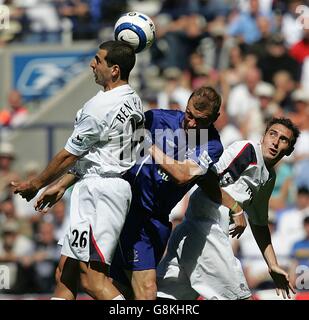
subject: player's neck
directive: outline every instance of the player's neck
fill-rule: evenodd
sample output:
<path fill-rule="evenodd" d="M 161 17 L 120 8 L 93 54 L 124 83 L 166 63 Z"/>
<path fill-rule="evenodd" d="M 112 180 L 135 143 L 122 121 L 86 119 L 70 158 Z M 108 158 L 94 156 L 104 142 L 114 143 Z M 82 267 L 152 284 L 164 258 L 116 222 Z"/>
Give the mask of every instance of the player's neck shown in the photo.
<path fill-rule="evenodd" d="M 269 171 L 275 167 L 276 165 L 281 159 L 277 159 L 272 161 L 273 160 L 268 160 L 264 158 L 264 162 L 267 169 Z"/>
<path fill-rule="evenodd" d="M 128 81 L 124 80 L 118 80 L 114 82 L 112 81 L 108 83 L 104 86 L 104 91 L 108 91 L 120 86 L 128 84 Z"/>
<path fill-rule="evenodd" d="M 269 172 L 271 169 L 272 167 L 273 169 L 274 165 L 268 161 L 264 159 L 264 162 L 266 167 Z"/>

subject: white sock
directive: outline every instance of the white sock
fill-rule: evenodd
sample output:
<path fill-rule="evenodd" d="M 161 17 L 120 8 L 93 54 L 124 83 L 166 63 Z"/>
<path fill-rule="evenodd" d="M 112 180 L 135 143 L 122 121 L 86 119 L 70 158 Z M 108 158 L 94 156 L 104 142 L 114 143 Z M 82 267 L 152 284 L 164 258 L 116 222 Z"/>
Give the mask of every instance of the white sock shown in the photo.
<path fill-rule="evenodd" d="M 113 300 L 126 300 L 123 295 L 121 295 L 121 294 L 117 296 L 112 299 Z"/>
<path fill-rule="evenodd" d="M 67 300 L 63 298 L 54 297 L 51 297 L 50 300 Z"/>

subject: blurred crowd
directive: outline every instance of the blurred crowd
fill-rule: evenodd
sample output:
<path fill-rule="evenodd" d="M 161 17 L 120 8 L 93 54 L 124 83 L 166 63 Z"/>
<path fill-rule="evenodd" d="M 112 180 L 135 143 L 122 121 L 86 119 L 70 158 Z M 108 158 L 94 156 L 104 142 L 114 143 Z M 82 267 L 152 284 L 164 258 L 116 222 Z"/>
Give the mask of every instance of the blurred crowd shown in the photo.
<path fill-rule="evenodd" d="M 113 22 L 115 17 L 126 11 L 127 5 L 127 0 L 115 0 L 111 1 L 105 0 L 0 0 L 0 4 L 6 5 L 9 9 L 10 13 L 10 28 L 0 31 L 0 46 L 9 43 L 23 43 L 27 44 L 40 43 L 60 43 L 65 36 L 71 35 L 73 40 L 82 40 L 97 39 L 99 32 L 105 25 L 109 25 Z"/>
<path fill-rule="evenodd" d="M 224 146 L 241 139 L 259 140 L 265 129 L 266 120 L 274 116 L 285 116 L 291 118 L 302 131 L 293 154 L 277 165 L 277 181 L 270 201 L 269 224 L 273 238 L 273 243 L 281 264 L 289 271 L 294 282 L 298 264 L 309 267 L 309 1 L 287 0 L 167 0 L 163 1 L 89 0 L 10 0 L 1 1 L 10 7 L 12 30 L 0 30 L 0 45 L 8 46 L 12 43 L 62 42 L 65 31 L 70 30 L 73 41 L 93 39 L 102 40 L 101 34 L 113 34 L 113 25 L 121 13 L 131 10 L 141 11 L 151 16 L 156 26 L 156 40 L 151 49 L 139 54 L 135 77 L 146 109 L 158 108 L 184 110 L 191 91 L 202 85 L 210 85 L 219 90 L 223 98 L 221 114 L 216 123 Z M 53 285 L 53 273 L 59 253 L 56 243 L 66 223 L 69 195 L 47 215 L 41 216 L 34 213 L 32 205 L 11 194 L 7 184 L 12 178 L 30 176 L 39 170 L 33 162 L 24 167 L 24 171 L 16 173 L 11 169 L 14 161 L 14 151 L 11 145 L 2 142 L 0 149 L 0 264 L 5 262 L 11 267 L 12 292 L 51 292 Z M 233 242 L 235 253 L 242 261 L 251 289 L 268 288 L 271 284 L 267 270 L 248 227 L 241 240 Z M 19 126 L 27 118 L 27 111 L 18 92 L 14 90 L 8 94 L 8 106 L 0 111 L 0 126 Z M 188 198 L 188 196 L 174 209 L 171 218 L 175 225 L 182 220 Z M 308 5 L 308 14 L 301 15 L 297 8 L 302 5 Z"/>
<path fill-rule="evenodd" d="M 34 211 L 34 201 L 28 202 L 17 195 L 13 195 L 8 184 L 13 180 L 17 180 L 22 178 L 29 179 L 38 173 L 41 169 L 36 162 L 31 162 L 26 164 L 22 172 L 16 172 L 12 168 L 15 158 L 15 154 L 13 146 L 5 141 L 0 144 L 0 253 L 0 265 L 5 264 L 9 269 L 9 290 L 2 289 L 7 293 L 17 294 L 28 293 L 47 293 L 53 291 L 55 270 L 60 254 L 60 248 L 57 243 L 67 225 L 68 214 L 67 207 L 67 197 L 56 204 L 50 212 L 43 216 Z"/>

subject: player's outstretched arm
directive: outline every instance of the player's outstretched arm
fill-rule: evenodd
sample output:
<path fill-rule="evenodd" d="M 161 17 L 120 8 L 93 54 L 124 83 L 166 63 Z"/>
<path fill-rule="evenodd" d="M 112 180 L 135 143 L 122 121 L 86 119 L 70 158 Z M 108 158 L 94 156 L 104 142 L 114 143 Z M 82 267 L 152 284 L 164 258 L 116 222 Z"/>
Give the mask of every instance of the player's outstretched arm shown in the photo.
<path fill-rule="evenodd" d="M 295 290 L 290 282 L 288 274 L 279 266 L 276 257 L 273 247 L 271 243 L 271 237 L 270 232 L 268 226 L 262 226 L 256 225 L 250 222 L 251 229 L 255 239 L 266 262 L 268 266 L 270 274 L 275 284 L 276 288 L 277 296 L 281 293 L 284 299 L 287 297 L 290 299 L 291 298 L 290 291 L 291 291 L 295 294 Z"/>
<path fill-rule="evenodd" d="M 75 183 L 78 179 L 75 175 L 71 173 L 67 173 L 62 177 L 55 183 L 48 186 L 48 187 L 39 197 L 36 202 L 34 206 L 36 211 L 37 211 L 44 214 L 45 213 L 57 202 L 62 198 L 66 190 Z"/>
<path fill-rule="evenodd" d="M 72 166 L 73 166 L 79 157 L 74 155 L 70 153 L 66 150 L 62 149 L 51 161 L 48 165 L 38 176 L 33 179 L 29 181 L 15 182 L 11 182 L 12 188 L 14 193 L 18 193 L 19 194 L 28 201 L 35 197 L 38 191 L 42 188 L 46 186 L 54 181 L 58 178 Z"/>
<path fill-rule="evenodd" d="M 157 164 L 165 171 L 171 176 L 176 183 L 180 185 L 188 183 L 202 174 L 202 169 L 194 162 L 190 160 L 178 161 L 168 156 L 159 148 L 155 145 L 152 145 L 148 150 L 151 155 Z"/>

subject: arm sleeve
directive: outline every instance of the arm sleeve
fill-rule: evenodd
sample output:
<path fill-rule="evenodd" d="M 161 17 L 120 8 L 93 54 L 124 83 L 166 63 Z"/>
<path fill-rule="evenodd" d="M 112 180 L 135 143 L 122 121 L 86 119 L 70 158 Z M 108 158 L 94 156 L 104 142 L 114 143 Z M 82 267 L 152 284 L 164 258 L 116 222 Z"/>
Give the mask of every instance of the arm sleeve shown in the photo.
<path fill-rule="evenodd" d="M 211 141 L 207 144 L 199 146 L 190 153 L 189 154 L 188 160 L 190 160 L 197 164 L 201 169 L 202 170 L 201 174 L 205 174 L 209 168 L 213 166 L 214 163 L 216 163 L 222 154 L 223 148 L 221 143 L 220 140 L 214 140 L 212 141 Z"/>
<path fill-rule="evenodd" d="M 188 160 L 194 162 L 201 170 L 200 174 L 202 175 L 206 174 L 208 169 L 210 166 L 212 162 L 212 160 L 208 154 L 208 153 L 205 149 L 202 153 L 198 155 L 194 152 L 185 160 Z"/>
<path fill-rule="evenodd" d="M 80 113 L 77 117 L 74 130 L 71 136 L 67 141 L 65 148 L 67 151 L 77 156 L 80 156 L 85 153 L 88 152 L 91 147 L 95 144 L 100 141 L 107 141 L 107 133 L 108 127 L 106 122 L 100 122 L 93 117 L 89 115 L 84 113 Z"/>

